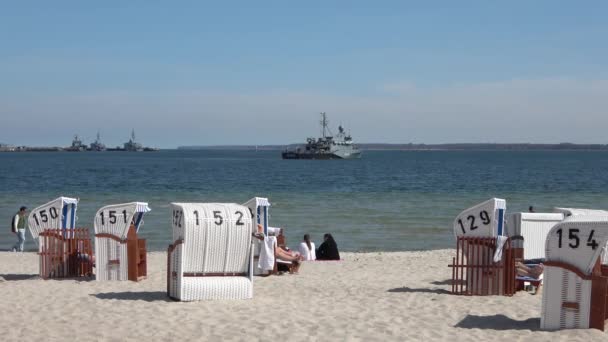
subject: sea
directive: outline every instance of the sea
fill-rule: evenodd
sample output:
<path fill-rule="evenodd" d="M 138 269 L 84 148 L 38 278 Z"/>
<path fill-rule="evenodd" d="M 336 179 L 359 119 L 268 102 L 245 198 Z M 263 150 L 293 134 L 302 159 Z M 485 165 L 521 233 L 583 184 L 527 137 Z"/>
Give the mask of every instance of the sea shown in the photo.
<path fill-rule="evenodd" d="M 440 249 L 454 247 L 453 221 L 460 211 L 493 197 L 507 199 L 507 213 L 526 211 L 530 205 L 538 212 L 551 212 L 554 207 L 568 207 L 608 209 L 608 151 L 365 151 L 359 160 L 282 160 L 279 151 L 181 150 L 162 150 L 157 152 L 44 152 L 0 153 L 0 224 L 0 250 L 9 250 L 16 240 L 10 229 L 11 218 L 22 204 L 32 209 L 60 196 L 79 197 L 77 226 L 92 229 L 94 214 L 100 207 L 110 204 L 138 201 L 148 202 L 152 211 L 145 216 L 139 235 L 147 240 L 148 250 L 164 251 L 172 241 L 170 202 L 219 202 L 242 203 L 255 196 L 268 197 L 271 203 L 270 226 L 285 228 L 288 246 L 296 247 L 307 232 L 318 245 L 325 233 L 332 233 L 341 250 L 374 252 Z M 35 251 L 36 245 L 28 231 L 26 249 Z"/>

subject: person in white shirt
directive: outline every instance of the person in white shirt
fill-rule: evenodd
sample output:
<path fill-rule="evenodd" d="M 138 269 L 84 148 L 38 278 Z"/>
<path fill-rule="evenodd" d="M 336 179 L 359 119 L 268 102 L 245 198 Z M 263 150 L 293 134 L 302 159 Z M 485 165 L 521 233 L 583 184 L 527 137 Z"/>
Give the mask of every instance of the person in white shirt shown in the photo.
<path fill-rule="evenodd" d="M 303 240 L 300 244 L 298 249 L 301 255 L 303 256 L 304 260 L 309 261 L 316 260 L 315 246 L 314 242 L 311 242 L 309 234 L 305 234 Z"/>

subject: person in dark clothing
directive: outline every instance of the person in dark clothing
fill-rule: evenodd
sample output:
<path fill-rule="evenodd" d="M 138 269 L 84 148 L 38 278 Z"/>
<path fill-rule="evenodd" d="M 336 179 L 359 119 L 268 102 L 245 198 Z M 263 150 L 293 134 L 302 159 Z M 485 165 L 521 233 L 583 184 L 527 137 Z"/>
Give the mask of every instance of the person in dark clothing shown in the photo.
<path fill-rule="evenodd" d="M 331 234 L 328 233 L 324 235 L 324 241 L 319 247 L 316 251 L 317 260 L 340 260 L 340 257 L 338 249 L 337 244 Z"/>

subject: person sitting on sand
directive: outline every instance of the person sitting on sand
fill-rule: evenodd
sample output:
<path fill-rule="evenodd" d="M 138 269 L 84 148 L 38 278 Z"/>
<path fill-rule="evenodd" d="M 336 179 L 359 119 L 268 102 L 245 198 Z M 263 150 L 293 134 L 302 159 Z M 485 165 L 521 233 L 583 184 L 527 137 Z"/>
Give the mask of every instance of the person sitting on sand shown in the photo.
<path fill-rule="evenodd" d="M 332 235 L 327 232 L 324 236 L 324 241 L 319 247 L 316 251 L 316 260 L 340 260 L 340 257 L 337 245 Z"/>
<path fill-rule="evenodd" d="M 516 268 L 516 274 L 519 276 L 528 277 L 536 279 L 539 279 L 540 275 L 542 275 L 544 268 L 543 264 L 536 265 L 534 266 L 530 266 L 526 265 L 521 262 L 517 261 L 515 266 Z"/>
<path fill-rule="evenodd" d="M 301 255 L 303 256 L 304 260 L 310 261 L 312 260 L 316 260 L 316 253 L 315 246 L 314 242 L 311 242 L 309 234 L 305 234 L 303 238 L 303 240 L 300 244 L 298 249 Z"/>

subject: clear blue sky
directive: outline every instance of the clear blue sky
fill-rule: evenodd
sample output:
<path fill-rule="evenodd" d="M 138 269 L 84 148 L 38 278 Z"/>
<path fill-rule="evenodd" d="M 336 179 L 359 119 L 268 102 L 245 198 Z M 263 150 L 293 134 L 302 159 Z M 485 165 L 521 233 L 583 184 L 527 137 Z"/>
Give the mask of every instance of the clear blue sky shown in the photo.
<path fill-rule="evenodd" d="M 326 111 L 334 128 L 339 122 L 345 125 L 357 142 L 428 143 L 457 142 L 553 142 L 608 143 L 608 19 L 608 1 L 417 1 L 306 1 L 228 1 L 221 5 L 204 2 L 118 1 L 114 2 L 62 1 L 0 2 L 0 142 L 22 145 L 68 145 L 76 132 L 90 143 L 99 129 L 106 144 L 114 146 L 126 140 L 133 126 L 142 144 L 164 147 L 192 144 L 282 144 L 298 142 L 318 133 L 318 112 Z"/>

